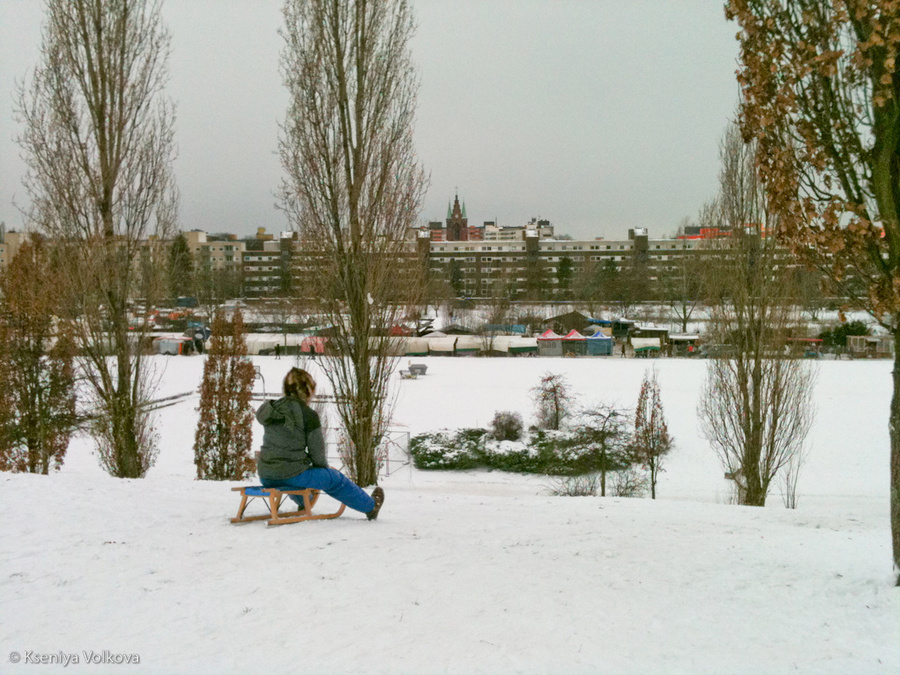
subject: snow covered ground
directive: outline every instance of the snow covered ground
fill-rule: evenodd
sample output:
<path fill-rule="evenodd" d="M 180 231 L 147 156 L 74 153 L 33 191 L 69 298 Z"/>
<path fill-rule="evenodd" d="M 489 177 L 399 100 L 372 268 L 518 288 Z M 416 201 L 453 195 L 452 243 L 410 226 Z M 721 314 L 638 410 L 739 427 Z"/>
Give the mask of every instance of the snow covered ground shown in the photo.
<path fill-rule="evenodd" d="M 800 481 L 798 510 L 785 510 L 777 493 L 764 510 L 726 505 L 730 491 L 713 453 L 699 435 L 695 407 L 706 364 L 688 360 L 427 358 L 428 374 L 417 380 L 394 380 L 399 390 L 395 421 L 412 434 L 443 427 L 487 425 L 497 409 L 531 414 L 530 390 L 545 371 L 564 373 L 583 404 L 604 400 L 634 406 L 645 367 L 657 364 L 666 413 L 677 444 L 661 477 L 658 500 L 550 497 L 544 479 L 491 472 L 429 473 L 396 464 L 383 482 L 388 500 L 375 523 L 352 511 L 335 520 L 267 528 L 264 523 L 229 524 L 239 501 L 228 484 L 195 481 L 191 449 L 196 418 L 197 395 L 160 411 L 161 451 L 157 464 L 145 480 L 112 480 L 101 471 L 86 439 L 74 439 L 62 472 L 49 476 L 0 474 L 0 673 L 253 673 L 271 671 L 339 673 L 900 673 L 900 590 L 890 586 L 887 413 L 891 365 L 888 361 L 820 363 L 816 394 L 818 416 L 810 439 L 811 455 Z M 158 357 L 161 397 L 196 390 L 202 371 L 202 357 Z M 291 360 L 258 357 L 269 393 L 275 391 Z M 109 663 L 136 654 L 140 664 Z M 92 651 L 107 664 L 86 663 Z"/>

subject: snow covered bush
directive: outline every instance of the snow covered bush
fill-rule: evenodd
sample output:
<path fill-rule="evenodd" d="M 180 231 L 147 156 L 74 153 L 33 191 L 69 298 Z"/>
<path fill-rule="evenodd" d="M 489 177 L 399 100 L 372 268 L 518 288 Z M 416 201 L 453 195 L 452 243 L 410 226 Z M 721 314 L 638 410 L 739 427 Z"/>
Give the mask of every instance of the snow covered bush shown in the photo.
<path fill-rule="evenodd" d="M 558 430 L 532 428 L 518 440 L 497 440 L 493 433 L 482 429 L 441 430 L 416 436 L 410 441 L 410 450 L 416 467 L 422 469 L 461 470 L 479 467 L 510 472 L 575 477 L 598 473 L 601 490 L 605 495 L 605 472 L 623 469 L 631 465 L 627 451 L 627 425 L 625 415 L 608 406 L 587 411 L 571 417 L 572 424 L 566 428 Z"/>
<path fill-rule="evenodd" d="M 474 468 L 483 464 L 482 439 L 488 432 L 483 429 L 471 429 L 449 430 L 444 429 L 416 436 L 411 439 L 409 449 L 415 466 L 420 469 L 433 470 L 462 470 Z"/>
<path fill-rule="evenodd" d="M 521 441 L 513 441 L 507 440 L 499 441 L 487 438 L 483 448 L 484 467 L 514 473 L 543 473 L 541 460 L 526 438 Z"/>
<path fill-rule="evenodd" d="M 522 416 L 516 412 L 506 411 L 497 411 L 491 423 L 491 427 L 490 434 L 492 439 L 499 441 L 519 441 L 522 437 L 524 427 Z"/>

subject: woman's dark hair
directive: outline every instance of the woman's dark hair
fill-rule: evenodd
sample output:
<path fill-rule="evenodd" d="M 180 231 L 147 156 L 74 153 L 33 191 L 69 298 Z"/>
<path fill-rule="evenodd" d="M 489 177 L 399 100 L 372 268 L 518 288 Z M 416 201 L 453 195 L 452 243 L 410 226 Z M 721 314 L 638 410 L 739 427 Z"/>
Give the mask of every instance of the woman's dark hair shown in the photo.
<path fill-rule="evenodd" d="M 283 387 L 284 396 L 293 396 L 307 403 L 313 394 L 316 388 L 316 383 L 308 372 L 295 367 L 290 370 L 284 378 Z"/>

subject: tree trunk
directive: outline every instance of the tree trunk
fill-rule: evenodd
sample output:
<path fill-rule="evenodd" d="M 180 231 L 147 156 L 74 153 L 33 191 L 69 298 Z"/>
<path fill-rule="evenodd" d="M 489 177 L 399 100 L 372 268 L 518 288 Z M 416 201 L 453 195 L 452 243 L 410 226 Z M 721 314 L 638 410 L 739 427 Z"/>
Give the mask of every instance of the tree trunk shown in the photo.
<path fill-rule="evenodd" d="M 895 329 L 894 340 L 893 394 L 891 402 L 889 422 L 890 438 L 890 502 L 893 570 L 896 585 L 900 587 L 900 330 Z M 899 326 L 900 315 L 896 315 L 894 325 Z"/>

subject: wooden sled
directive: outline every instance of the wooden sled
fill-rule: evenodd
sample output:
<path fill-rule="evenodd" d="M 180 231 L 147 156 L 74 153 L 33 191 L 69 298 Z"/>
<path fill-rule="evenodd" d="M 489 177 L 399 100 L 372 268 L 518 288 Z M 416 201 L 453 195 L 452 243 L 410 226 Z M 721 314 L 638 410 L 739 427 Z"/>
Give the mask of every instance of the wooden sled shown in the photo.
<path fill-rule="evenodd" d="M 283 490 L 258 486 L 247 487 L 236 487 L 231 490 L 241 492 L 241 501 L 237 516 L 229 520 L 233 523 L 241 523 L 262 520 L 267 520 L 268 526 L 294 523 L 308 520 L 329 519 L 340 517 L 346 507 L 343 503 L 335 513 L 317 514 L 313 513 L 313 507 L 317 502 L 320 491 L 315 489 Z M 267 502 L 269 510 L 267 515 L 243 516 L 248 504 L 255 498 L 260 498 Z M 279 509 L 286 496 L 295 495 L 303 496 L 304 509 L 280 513 Z"/>

